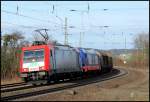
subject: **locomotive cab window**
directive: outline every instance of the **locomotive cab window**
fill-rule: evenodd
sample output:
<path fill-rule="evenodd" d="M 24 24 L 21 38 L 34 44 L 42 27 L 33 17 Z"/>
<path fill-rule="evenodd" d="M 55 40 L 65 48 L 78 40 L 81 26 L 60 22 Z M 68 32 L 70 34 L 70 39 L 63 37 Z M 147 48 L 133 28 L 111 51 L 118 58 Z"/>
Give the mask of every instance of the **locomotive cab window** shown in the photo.
<path fill-rule="evenodd" d="M 39 50 L 25 51 L 24 52 L 24 63 L 26 63 L 30 62 L 34 60 L 38 62 L 39 61 L 44 61 L 44 49 L 41 49 Z"/>

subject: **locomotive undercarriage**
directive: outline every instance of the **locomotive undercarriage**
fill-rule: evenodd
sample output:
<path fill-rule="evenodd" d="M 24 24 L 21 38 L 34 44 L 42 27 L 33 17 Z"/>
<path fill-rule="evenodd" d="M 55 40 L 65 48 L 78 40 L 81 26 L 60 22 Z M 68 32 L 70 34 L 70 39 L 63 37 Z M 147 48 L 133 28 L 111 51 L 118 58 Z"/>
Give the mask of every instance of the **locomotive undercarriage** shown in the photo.
<path fill-rule="evenodd" d="M 34 72 L 22 73 L 21 75 L 23 79 L 25 82 L 38 81 L 47 80 L 48 78 L 48 73 L 45 71 L 41 71 L 39 72 Z"/>
<path fill-rule="evenodd" d="M 50 75 L 49 74 L 49 73 L 45 71 L 35 72 L 22 73 L 21 75 L 23 76 L 23 80 L 28 83 L 31 84 L 35 85 L 39 85 L 49 83 L 53 81 L 54 82 L 59 82 L 61 80 L 67 80 L 65 79 L 73 80 L 79 78 L 86 78 L 90 76 L 97 75 L 101 74 L 102 72 L 104 73 L 109 72 L 109 70 L 108 72 L 109 68 L 103 68 L 107 70 L 99 71 L 101 70 L 97 71 L 99 70 L 85 72 L 81 72 L 81 71 L 76 72 L 60 73 L 54 73 Z"/>

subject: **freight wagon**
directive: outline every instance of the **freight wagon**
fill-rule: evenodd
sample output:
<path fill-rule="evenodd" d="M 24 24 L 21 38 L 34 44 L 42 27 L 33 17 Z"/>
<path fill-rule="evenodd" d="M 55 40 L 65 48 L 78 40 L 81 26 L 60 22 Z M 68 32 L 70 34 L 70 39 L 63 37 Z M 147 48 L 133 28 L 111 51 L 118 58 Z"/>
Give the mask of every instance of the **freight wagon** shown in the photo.
<path fill-rule="evenodd" d="M 112 57 L 108 56 L 107 55 L 107 54 L 102 53 L 99 51 L 93 49 L 77 48 L 72 47 L 68 46 L 60 45 L 46 44 L 42 43 L 44 44 L 33 44 L 33 46 L 25 47 L 22 48 L 21 58 L 20 63 L 20 77 L 26 82 L 33 83 L 31 84 L 42 83 L 47 83 L 51 81 L 57 81 L 60 79 L 69 78 L 73 78 L 75 77 L 84 75 L 86 73 L 91 72 L 95 72 L 110 71 L 112 68 L 113 67 L 112 62 Z"/>

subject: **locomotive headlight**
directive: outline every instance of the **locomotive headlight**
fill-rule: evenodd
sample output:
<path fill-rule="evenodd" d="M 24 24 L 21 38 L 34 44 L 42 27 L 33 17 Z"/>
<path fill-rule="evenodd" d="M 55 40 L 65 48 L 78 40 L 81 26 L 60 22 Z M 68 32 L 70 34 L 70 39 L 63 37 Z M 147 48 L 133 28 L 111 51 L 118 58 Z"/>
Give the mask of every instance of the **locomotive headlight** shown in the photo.
<path fill-rule="evenodd" d="M 28 68 L 23 68 L 23 71 L 28 72 Z"/>

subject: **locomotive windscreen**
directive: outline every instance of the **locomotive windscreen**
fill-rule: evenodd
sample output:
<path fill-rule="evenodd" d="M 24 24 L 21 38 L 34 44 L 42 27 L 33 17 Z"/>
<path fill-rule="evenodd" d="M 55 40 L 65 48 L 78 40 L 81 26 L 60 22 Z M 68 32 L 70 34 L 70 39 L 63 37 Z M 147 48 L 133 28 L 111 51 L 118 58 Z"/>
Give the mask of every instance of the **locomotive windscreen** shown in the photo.
<path fill-rule="evenodd" d="M 36 62 L 44 61 L 44 49 L 41 49 L 39 50 L 25 51 L 24 54 L 24 63 L 29 63 L 33 61 Z"/>

